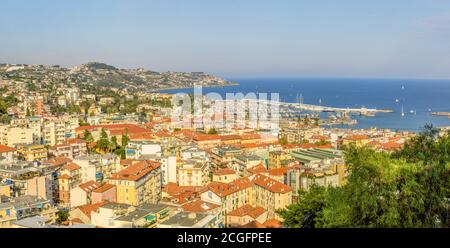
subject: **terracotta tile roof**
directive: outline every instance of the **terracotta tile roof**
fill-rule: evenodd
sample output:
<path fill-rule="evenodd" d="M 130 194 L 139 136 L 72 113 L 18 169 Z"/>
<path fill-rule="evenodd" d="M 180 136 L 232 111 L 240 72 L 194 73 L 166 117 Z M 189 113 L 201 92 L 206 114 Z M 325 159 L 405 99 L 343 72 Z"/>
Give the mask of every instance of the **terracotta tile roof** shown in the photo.
<path fill-rule="evenodd" d="M 99 208 L 109 203 L 107 201 L 103 201 L 105 202 L 102 202 L 94 204 L 83 205 L 75 208 L 76 209 L 78 209 L 86 215 L 89 219 L 91 218 L 91 214 L 93 211 L 97 211 L 98 209 Z"/>
<path fill-rule="evenodd" d="M 164 192 L 168 194 L 173 196 L 186 192 L 202 192 L 205 188 L 206 187 L 200 186 L 179 186 L 175 183 L 168 183 L 163 189 Z"/>
<path fill-rule="evenodd" d="M 247 215 L 255 219 L 257 218 L 266 212 L 266 211 L 264 208 L 260 207 L 253 207 L 250 205 L 245 205 L 232 211 L 227 214 L 229 216 L 233 216 L 240 217 L 247 216 Z"/>
<path fill-rule="evenodd" d="M 242 140 L 248 140 L 257 139 L 261 139 L 261 135 L 254 133 L 246 133 L 248 134 L 243 134 L 240 136 Z"/>
<path fill-rule="evenodd" d="M 79 185 L 78 187 L 82 189 L 83 191 L 87 192 L 91 192 L 100 187 L 100 184 L 96 182 L 91 180 L 92 181 L 89 181 L 85 183 Z"/>
<path fill-rule="evenodd" d="M 274 193 L 286 193 L 291 191 L 291 189 L 289 186 L 282 183 L 276 180 L 270 178 L 266 176 L 259 174 L 258 173 L 253 180 L 253 182 L 257 185 L 266 189 Z"/>
<path fill-rule="evenodd" d="M 66 174 L 61 174 L 63 175 L 58 176 L 58 179 L 62 179 L 65 180 L 73 178 L 72 177 Z"/>
<path fill-rule="evenodd" d="M 244 225 L 238 227 L 241 228 L 265 228 L 267 227 L 255 220 L 253 221 L 252 221 Z"/>
<path fill-rule="evenodd" d="M 291 188 L 289 186 L 282 183 L 278 181 L 263 175 L 259 174 L 254 176 L 241 178 L 229 183 L 216 182 L 212 182 L 207 185 L 205 191 L 209 190 L 211 191 L 220 197 L 224 197 L 253 186 L 255 184 L 266 189 L 274 193 L 286 193 L 291 192 Z"/>
<path fill-rule="evenodd" d="M 126 131 L 130 134 L 135 133 L 142 133 L 149 132 L 149 130 L 140 126 L 132 124 L 107 124 L 103 125 L 83 126 L 76 128 L 76 132 L 80 132 L 85 130 L 89 130 L 90 131 L 96 129 L 101 129 L 103 128 L 110 131 L 115 133 L 114 135 L 120 134 Z"/>
<path fill-rule="evenodd" d="M 125 166 L 123 167 L 127 167 L 133 164 L 133 161 L 136 161 L 132 159 L 123 159 L 120 161 L 120 165 Z"/>
<path fill-rule="evenodd" d="M 153 135 L 157 137 L 164 138 L 170 137 L 173 135 L 167 130 L 161 130 L 159 131 L 154 133 Z"/>
<path fill-rule="evenodd" d="M 212 182 L 207 185 L 208 190 L 210 190 L 214 193 L 221 197 L 223 197 L 231 194 L 238 191 L 237 190 L 236 188 L 235 188 L 230 184 L 219 182 Z"/>
<path fill-rule="evenodd" d="M 151 140 L 155 138 L 153 133 L 148 132 L 150 133 L 135 133 L 129 134 L 129 139 L 132 140 Z"/>
<path fill-rule="evenodd" d="M 380 145 L 381 149 L 388 150 L 394 150 L 401 149 L 403 148 L 403 144 L 398 143 L 394 142 L 386 142 L 388 143 L 384 143 Z"/>
<path fill-rule="evenodd" d="M 265 173 L 269 172 L 268 171 L 266 167 L 262 164 L 261 163 L 257 165 L 252 167 L 249 169 L 247 169 L 248 172 L 252 174 Z"/>
<path fill-rule="evenodd" d="M 268 171 L 269 174 L 273 176 L 282 176 L 286 174 L 287 174 L 289 168 L 287 167 L 283 167 L 279 168 L 275 168 Z"/>
<path fill-rule="evenodd" d="M 359 141 L 368 139 L 370 138 L 366 135 L 353 135 L 349 136 L 344 138 L 344 139 L 352 141 Z"/>
<path fill-rule="evenodd" d="M 217 135 L 210 135 L 202 134 L 198 134 L 193 137 L 194 141 L 208 141 L 215 140 L 219 141 L 221 140 L 221 136 Z"/>
<path fill-rule="evenodd" d="M 237 135 L 222 135 L 224 136 L 220 136 L 220 138 L 222 141 L 235 140 L 240 140 L 241 138 L 241 136 Z"/>
<path fill-rule="evenodd" d="M 202 201 L 203 200 L 198 200 L 186 204 L 182 206 L 183 211 L 190 212 L 206 212 L 217 208 L 221 206 L 219 205 L 218 205 Z"/>
<path fill-rule="evenodd" d="M 2 145 L 0 145 L 0 153 L 3 153 L 16 151 L 16 149 L 8 146 Z"/>
<path fill-rule="evenodd" d="M 377 141 L 373 140 L 367 144 L 370 146 L 374 146 L 376 147 L 380 145 L 381 145 L 381 143 Z"/>
<path fill-rule="evenodd" d="M 63 157 L 56 157 L 54 158 L 53 158 L 43 162 L 44 163 L 50 164 L 54 166 L 61 166 L 69 163 L 73 161 L 69 158 Z"/>
<path fill-rule="evenodd" d="M 94 190 L 93 191 L 93 192 L 98 193 L 103 193 L 111 189 L 116 187 L 115 185 L 111 185 L 111 184 L 106 183 L 102 185 L 101 186 Z"/>
<path fill-rule="evenodd" d="M 274 219 L 270 219 L 266 220 L 263 224 L 266 228 L 280 228 L 282 227 L 282 223 L 278 220 Z"/>
<path fill-rule="evenodd" d="M 214 193 L 221 197 L 225 197 L 226 196 L 234 193 L 252 186 L 252 181 L 248 179 L 250 178 L 241 178 L 230 183 L 212 182 L 207 185 L 207 189 L 212 191 Z"/>
<path fill-rule="evenodd" d="M 220 169 L 215 171 L 214 174 L 214 175 L 218 176 L 227 175 L 232 175 L 237 173 L 234 170 L 226 168 L 227 169 Z"/>
<path fill-rule="evenodd" d="M 279 221 L 275 219 L 269 219 L 263 223 L 259 223 L 259 222 L 255 220 L 246 224 L 242 226 L 239 226 L 239 228 L 282 228 L 282 223 Z"/>
<path fill-rule="evenodd" d="M 144 160 L 146 161 L 141 161 L 132 165 L 125 169 L 117 173 L 113 174 L 109 179 L 118 180 L 137 181 L 149 173 L 158 168 L 161 166 L 161 163 L 154 161 L 148 160 Z"/>
<path fill-rule="evenodd" d="M 403 138 L 396 136 L 392 137 L 389 137 L 389 139 L 388 137 L 389 141 L 395 141 L 393 142 L 398 141 L 399 141 Z"/>
<path fill-rule="evenodd" d="M 81 169 L 81 167 L 75 163 L 71 162 L 62 167 L 63 170 L 66 170 L 73 171 Z"/>

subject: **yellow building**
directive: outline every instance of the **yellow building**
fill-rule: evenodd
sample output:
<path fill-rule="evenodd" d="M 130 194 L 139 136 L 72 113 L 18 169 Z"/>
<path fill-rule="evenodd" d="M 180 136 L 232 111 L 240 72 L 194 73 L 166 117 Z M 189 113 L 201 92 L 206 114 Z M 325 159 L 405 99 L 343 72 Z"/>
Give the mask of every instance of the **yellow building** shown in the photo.
<path fill-rule="evenodd" d="M 23 156 L 23 158 L 27 161 L 40 161 L 47 160 L 48 156 L 47 148 L 43 145 L 24 145 L 18 147 L 18 153 Z"/>
<path fill-rule="evenodd" d="M 276 214 L 276 210 L 283 209 L 292 204 L 292 191 L 290 187 L 280 182 L 263 175 L 256 175 L 253 179 L 253 198 L 254 196 L 253 203 L 254 205 L 262 207 L 267 210 L 268 214 L 268 218 L 275 218 L 280 220 L 279 216 Z"/>
<path fill-rule="evenodd" d="M 179 186 L 201 186 L 206 185 L 209 181 L 209 174 L 208 165 L 205 161 L 201 160 L 189 160 L 181 162 L 181 166 L 177 167 L 177 180 Z"/>
<path fill-rule="evenodd" d="M 364 135 L 351 135 L 353 136 L 349 136 L 345 137 L 342 141 L 342 144 L 345 145 L 353 144 L 359 147 L 362 146 L 366 145 L 370 142 L 370 138 L 368 136 Z"/>
<path fill-rule="evenodd" d="M 287 163 L 292 161 L 292 157 L 288 154 L 282 151 L 273 151 L 269 152 L 269 169 L 280 168 L 282 167 Z"/>
<path fill-rule="evenodd" d="M 266 176 L 260 174 L 253 176 L 247 177 L 236 180 L 230 183 L 225 183 L 213 182 L 208 185 L 206 191 L 202 193 L 201 198 L 203 201 L 220 205 L 224 216 L 233 211 L 246 205 L 250 205 L 254 207 L 263 207 L 267 212 L 268 218 L 275 218 L 280 219 L 276 212 L 276 210 L 285 208 L 292 203 L 292 191 L 290 187 Z"/>
<path fill-rule="evenodd" d="M 216 182 L 229 183 L 238 179 L 238 175 L 234 170 L 230 169 L 219 169 L 213 173 L 213 180 L 211 181 Z"/>
<path fill-rule="evenodd" d="M 9 184 L 0 184 L 0 196 L 7 196 L 7 197 L 11 196 L 11 185 Z"/>
<path fill-rule="evenodd" d="M 154 161 L 146 160 L 144 161 L 136 161 L 126 169 L 114 174 L 108 179 L 108 183 L 116 186 L 117 202 L 119 203 L 128 204 L 136 206 L 143 203 L 158 203 L 161 198 L 161 163 L 156 162 Z"/>

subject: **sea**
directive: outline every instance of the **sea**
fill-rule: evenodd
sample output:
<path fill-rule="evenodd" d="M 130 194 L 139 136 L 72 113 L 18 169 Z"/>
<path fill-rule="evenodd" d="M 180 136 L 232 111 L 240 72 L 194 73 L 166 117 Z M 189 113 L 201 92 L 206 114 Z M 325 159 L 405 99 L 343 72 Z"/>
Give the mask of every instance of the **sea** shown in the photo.
<path fill-rule="evenodd" d="M 239 85 L 234 86 L 203 88 L 203 95 L 212 92 L 219 93 L 225 99 L 226 93 L 279 93 L 280 101 L 296 103 L 302 99 L 303 103 L 308 104 L 345 108 L 362 108 L 360 107 L 392 110 L 392 113 L 378 113 L 372 117 L 355 115 L 351 117 L 359 122 L 355 125 L 345 126 L 340 125 L 335 127 L 356 129 L 373 128 L 418 132 L 427 124 L 431 124 L 436 127 L 450 127 L 450 118 L 443 116 L 434 116 L 431 112 L 450 112 L 450 80 L 424 80 L 402 79 L 372 79 L 340 78 L 227 78 L 227 80 L 239 83 Z M 160 91 L 166 93 L 193 93 L 193 89 L 177 89 Z M 402 116 L 402 105 L 404 115 Z"/>

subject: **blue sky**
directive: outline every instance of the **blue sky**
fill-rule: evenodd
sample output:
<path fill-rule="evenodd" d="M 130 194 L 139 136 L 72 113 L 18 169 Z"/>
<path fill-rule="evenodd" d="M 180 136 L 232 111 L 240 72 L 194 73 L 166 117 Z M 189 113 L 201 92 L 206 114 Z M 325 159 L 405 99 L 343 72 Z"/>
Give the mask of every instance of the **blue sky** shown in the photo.
<path fill-rule="evenodd" d="M 159 1 L 129 0 L 85 0 L 71 1 L 49 0 L 2 0 L 0 19 L 0 63 L 23 63 L 56 64 L 70 66 L 92 61 L 98 61 L 125 68 L 142 67 L 159 71 L 203 71 L 227 77 L 254 76 L 293 77 L 392 77 L 415 78 L 450 78 L 450 0 L 379 0 L 373 1 L 351 0 L 280 0 L 274 1 L 254 0 L 163 0 Z"/>

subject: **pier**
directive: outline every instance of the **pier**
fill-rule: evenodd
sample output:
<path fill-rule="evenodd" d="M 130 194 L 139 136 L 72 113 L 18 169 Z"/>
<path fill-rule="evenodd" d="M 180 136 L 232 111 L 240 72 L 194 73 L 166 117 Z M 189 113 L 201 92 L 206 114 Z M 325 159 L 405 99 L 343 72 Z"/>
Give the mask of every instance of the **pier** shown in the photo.
<path fill-rule="evenodd" d="M 342 108 L 323 106 L 319 105 L 315 105 L 300 103 L 292 103 L 272 101 L 267 100 L 255 99 L 250 99 L 242 98 L 244 99 L 224 100 L 214 100 L 216 101 L 220 101 L 225 104 L 232 101 L 244 101 L 249 103 L 264 104 L 269 105 L 267 106 L 274 105 L 280 108 L 284 108 L 298 110 L 304 110 L 314 112 L 331 112 L 349 114 L 357 114 L 365 116 L 374 116 L 378 113 L 390 113 L 394 112 L 393 110 L 373 109 L 363 107 L 361 108 Z"/>
<path fill-rule="evenodd" d="M 390 110 L 370 109 L 365 107 L 359 108 L 340 108 L 323 106 L 306 104 L 298 103 L 285 103 L 281 102 L 279 103 L 280 107 L 284 107 L 305 110 L 315 112 L 338 112 L 350 114 L 350 113 L 363 115 L 366 116 L 373 116 L 377 113 L 390 113 L 394 111 Z"/>

